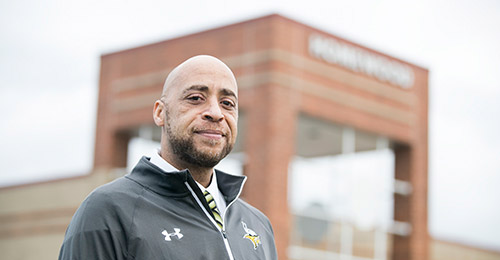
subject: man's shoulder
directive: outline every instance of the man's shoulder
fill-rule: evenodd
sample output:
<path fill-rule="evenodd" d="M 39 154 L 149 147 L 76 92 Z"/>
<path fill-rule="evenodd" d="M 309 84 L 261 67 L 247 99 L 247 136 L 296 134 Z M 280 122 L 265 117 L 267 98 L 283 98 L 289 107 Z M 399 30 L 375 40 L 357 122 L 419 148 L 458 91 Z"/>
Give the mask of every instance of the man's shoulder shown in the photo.
<path fill-rule="evenodd" d="M 102 256 L 108 254 L 107 250 L 117 245 L 122 249 L 126 243 L 126 236 L 133 222 L 133 210 L 137 203 L 133 196 L 138 197 L 136 190 L 141 190 L 139 185 L 123 177 L 103 185 L 92 191 L 82 203 L 75 213 L 68 227 L 60 254 L 60 259 L 75 259 L 73 255 L 87 256 L 79 259 L 101 259 Z M 115 245 L 108 241 L 112 240 Z M 117 249 L 116 253 L 121 253 Z"/>
<path fill-rule="evenodd" d="M 133 205 L 132 200 L 138 197 L 143 189 L 140 185 L 129 179 L 125 177 L 121 177 L 110 182 L 100 186 L 93 190 L 82 203 L 83 204 L 79 207 L 91 212 L 96 211 L 103 213 L 108 210 L 113 209 L 117 207 L 125 207 Z"/>
<path fill-rule="evenodd" d="M 127 197 L 132 195 L 142 190 L 142 186 L 125 176 L 116 179 L 112 181 L 102 185 L 93 190 L 89 195 L 89 197 L 96 198 L 111 198 L 124 196 Z"/>
<path fill-rule="evenodd" d="M 99 230 L 109 228 L 120 219 L 124 220 L 133 217 L 128 213 L 133 211 L 133 209 L 136 205 L 136 198 L 138 198 L 141 190 L 140 186 L 129 180 L 124 177 L 121 177 L 111 182 L 98 187 L 89 194 L 81 204 L 74 215 L 68 231 L 72 233 L 89 230 Z"/>

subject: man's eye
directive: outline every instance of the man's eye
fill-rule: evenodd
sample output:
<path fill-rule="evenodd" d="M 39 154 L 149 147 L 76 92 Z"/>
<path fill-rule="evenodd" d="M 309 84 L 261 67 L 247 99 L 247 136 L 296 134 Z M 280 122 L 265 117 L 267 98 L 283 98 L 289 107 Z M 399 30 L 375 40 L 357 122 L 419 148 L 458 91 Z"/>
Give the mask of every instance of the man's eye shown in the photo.
<path fill-rule="evenodd" d="M 202 97 L 198 96 L 190 96 L 186 99 L 193 101 L 201 101 L 202 99 Z"/>
<path fill-rule="evenodd" d="M 230 101 L 225 100 L 221 102 L 224 106 L 229 107 L 235 107 L 234 103 Z"/>

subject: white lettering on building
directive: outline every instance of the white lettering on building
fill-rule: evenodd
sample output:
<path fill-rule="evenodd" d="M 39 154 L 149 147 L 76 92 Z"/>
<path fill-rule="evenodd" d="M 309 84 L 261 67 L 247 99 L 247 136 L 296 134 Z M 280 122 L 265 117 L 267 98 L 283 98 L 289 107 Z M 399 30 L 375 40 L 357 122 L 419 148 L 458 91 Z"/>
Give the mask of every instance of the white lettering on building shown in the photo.
<path fill-rule="evenodd" d="M 399 62 L 391 60 L 385 57 L 371 53 L 360 48 L 350 45 L 342 43 L 332 38 L 328 38 L 314 34 L 309 37 L 309 51 L 310 55 L 330 63 L 342 66 L 356 72 L 360 72 L 378 79 L 401 87 L 406 89 L 412 87 L 414 83 L 414 74 L 412 69 L 408 66 Z"/>

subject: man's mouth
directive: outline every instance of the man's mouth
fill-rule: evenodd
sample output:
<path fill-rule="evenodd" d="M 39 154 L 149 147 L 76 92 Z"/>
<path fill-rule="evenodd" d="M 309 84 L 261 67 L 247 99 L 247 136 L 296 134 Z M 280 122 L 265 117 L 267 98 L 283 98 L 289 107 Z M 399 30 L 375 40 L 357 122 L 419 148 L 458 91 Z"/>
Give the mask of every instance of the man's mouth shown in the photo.
<path fill-rule="evenodd" d="M 214 139 L 220 139 L 226 136 L 225 135 L 222 131 L 217 130 L 213 130 L 207 129 L 205 130 L 195 130 L 194 133 L 201 135 L 207 138 Z"/>

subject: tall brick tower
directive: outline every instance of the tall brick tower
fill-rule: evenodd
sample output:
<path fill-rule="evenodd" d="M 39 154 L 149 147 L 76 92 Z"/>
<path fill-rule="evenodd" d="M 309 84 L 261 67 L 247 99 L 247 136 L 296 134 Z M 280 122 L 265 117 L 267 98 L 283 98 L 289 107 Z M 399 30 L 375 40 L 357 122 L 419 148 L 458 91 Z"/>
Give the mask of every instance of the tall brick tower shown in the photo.
<path fill-rule="evenodd" d="M 105 170 L 126 166 L 127 143 L 136 133 L 140 126 L 153 124 L 151 113 L 154 100 L 159 97 L 165 77 L 171 69 L 188 57 L 199 54 L 209 54 L 220 58 L 232 68 L 237 78 L 240 90 L 240 109 L 245 116 L 245 133 L 239 140 L 245 155 L 244 172 L 249 178 L 243 196 L 247 201 L 267 214 L 274 226 L 280 259 L 286 259 L 291 227 L 291 218 L 287 198 L 289 164 L 296 153 L 296 133 L 299 115 L 306 115 L 386 137 L 391 141 L 395 156 L 395 179 L 411 187 L 411 192 L 394 193 L 394 220 L 406 224 L 410 231 L 392 235 L 392 259 L 416 260 L 427 259 L 428 251 L 427 208 L 427 144 L 428 70 L 359 45 L 278 15 L 270 15 L 251 20 L 102 56 L 94 168 Z"/>

